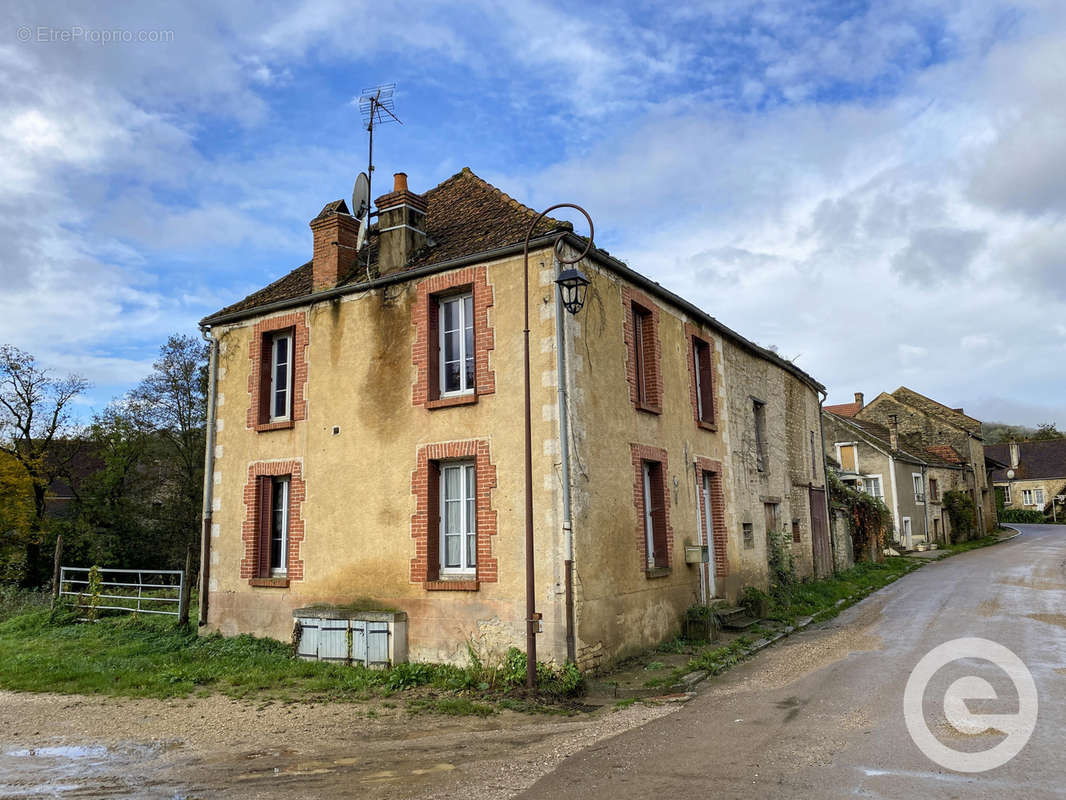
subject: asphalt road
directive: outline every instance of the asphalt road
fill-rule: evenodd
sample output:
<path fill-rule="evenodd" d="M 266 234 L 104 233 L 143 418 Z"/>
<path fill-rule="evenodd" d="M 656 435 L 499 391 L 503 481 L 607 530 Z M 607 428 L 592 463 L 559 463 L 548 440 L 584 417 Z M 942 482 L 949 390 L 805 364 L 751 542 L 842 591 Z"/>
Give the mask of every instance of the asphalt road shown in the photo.
<path fill-rule="evenodd" d="M 837 619 L 797 635 L 711 683 L 681 711 L 598 744 L 571 757 L 520 796 L 531 798 L 671 798 L 1026 798 L 1066 798 L 1066 527 L 1025 525 L 1022 535 L 1008 542 L 931 563 L 842 613 Z M 1031 670 L 1040 708 L 1033 734 L 1019 754 L 1003 765 L 985 772 L 963 773 L 942 767 L 921 752 L 909 734 L 902 710 L 908 676 L 922 657 L 937 646 L 960 637 L 982 637 L 1010 648 Z M 996 698 L 970 699 L 965 706 L 971 714 L 1011 714 L 1019 711 L 1019 694 L 1005 672 L 985 660 L 969 659 L 948 664 L 934 674 L 924 694 L 924 718 L 937 740 L 957 751 L 985 752 L 1008 736 L 992 727 L 983 734 L 961 733 L 947 721 L 943 697 L 952 683 L 971 674 L 986 679 L 996 692 Z"/>

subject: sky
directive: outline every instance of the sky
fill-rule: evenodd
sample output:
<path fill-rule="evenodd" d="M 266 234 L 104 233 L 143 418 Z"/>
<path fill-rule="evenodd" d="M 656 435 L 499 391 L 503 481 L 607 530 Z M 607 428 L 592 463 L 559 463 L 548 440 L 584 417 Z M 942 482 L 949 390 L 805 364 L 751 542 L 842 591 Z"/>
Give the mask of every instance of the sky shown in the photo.
<path fill-rule="evenodd" d="M 310 221 L 327 202 L 350 195 L 354 176 L 366 167 L 366 137 L 356 100 L 362 88 L 393 81 L 399 125 L 381 126 L 375 140 L 376 196 L 394 171 L 406 171 L 413 191 L 425 191 L 466 166 L 532 208 L 573 201 L 589 209 L 599 245 L 761 345 L 772 346 L 827 386 L 831 404 L 905 385 L 981 419 L 1031 425 L 1066 421 L 1066 8 L 1060 0 L 763 0 L 695 3 L 403 2 L 46 2 L 5 2 L 0 30 L 0 342 L 19 346 L 59 373 L 75 372 L 93 381 L 78 410 L 85 419 L 147 375 L 160 344 L 172 333 L 197 334 L 197 321 L 310 259 Z"/>

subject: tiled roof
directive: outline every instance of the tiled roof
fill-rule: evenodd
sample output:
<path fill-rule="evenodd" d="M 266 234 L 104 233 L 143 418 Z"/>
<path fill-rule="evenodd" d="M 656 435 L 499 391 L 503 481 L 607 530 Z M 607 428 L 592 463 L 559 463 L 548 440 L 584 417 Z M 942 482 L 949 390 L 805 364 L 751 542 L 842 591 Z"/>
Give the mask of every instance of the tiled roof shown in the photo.
<path fill-rule="evenodd" d="M 931 458 L 952 466 L 965 464 L 965 461 L 955 448 L 949 445 L 936 445 L 934 446 L 925 448 L 925 453 Z"/>
<path fill-rule="evenodd" d="M 917 434 L 900 435 L 897 449 L 891 448 L 891 435 L 888 428 L 879 424 L 855 418 L 848 418 L 844 415 L 835 414 L 843 424 L 853 427 L 863 433 L 869 442 L 898 458 L 911 462 L 933 466 L 956 467 L 963 462 L 953 448 L 946 448 L 959 461 L 954 461 L 941 451 L 945 448 L 925 448 Z M 833 414 L 829 407 L 823 408 Z"/>
<path fill-rule="evenodd" d="M 424 223 L 428 243 L 411 260 L 405 269 L 412 269 L 524 242 L 529 227 L 538 212 L 520 203 L 474 174 L 467 166 L 460 171 L 424 194 L 427 206 Z M 290 300 L 312 294 L 312 265 L 309 261 L 274 282 L 210 316 L 246 310 L 278 301 Z M 545 216 L 532 235 L 541 236 L 558 229 L 573 229 L 569 223 Z M 364 279 L 366 268 L 364 264 L 341 280 L 340 285 L 356 283 Z M 344 200 L 326 204 L 319 216 L 340 210 L 347 211 Z M 375 228 L 371 226 L 371 272 L 376 273 Z"/>
<path fill-rule="evenodd" d="M 1050 478 L 1066 478 L 1066 439 L 1018 442 L 1019 462 L 1015 470 L 1014 479 L 1019 480 Z M 997 461 L 1009 465 L 1010 461 L 1009 444 L 985 445 L 985 453 Z M 992 481 L 1007 481 L 1006 469 L 992 471 Z"/>
<path fill-rule="evenodd" d="M 823 407 L 825 410 L 838 415 L 851 418 L 854 417 L 863 406 L 857 402 L 833 405 L 827 405 Z"/>

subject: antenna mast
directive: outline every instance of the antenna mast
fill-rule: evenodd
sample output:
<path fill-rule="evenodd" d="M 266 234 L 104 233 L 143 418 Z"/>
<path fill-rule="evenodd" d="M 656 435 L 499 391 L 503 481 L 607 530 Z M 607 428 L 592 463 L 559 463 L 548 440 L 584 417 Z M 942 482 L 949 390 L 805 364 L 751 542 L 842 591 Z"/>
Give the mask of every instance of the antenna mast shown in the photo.
<path fill-rule="evenodd" d="M 394 114 L 394 95 L 395 83 L 389 83 L 370 88 L 363 88 L 358 103 L 363 120 L 369 135 L 368 172 L 370 195 L 372 199 L 373 161 L 373 140 L 375 124 L 381 124 L 394 121 L 402 125 L 402 121 Z"/>

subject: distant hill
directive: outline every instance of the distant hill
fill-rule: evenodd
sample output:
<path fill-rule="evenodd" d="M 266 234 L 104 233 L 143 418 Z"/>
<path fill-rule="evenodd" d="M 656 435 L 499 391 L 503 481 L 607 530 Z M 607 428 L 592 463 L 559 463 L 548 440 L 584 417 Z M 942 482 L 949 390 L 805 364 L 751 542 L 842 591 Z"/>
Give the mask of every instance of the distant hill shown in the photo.
<path fill-rule="evenodd" d="M 1066 432 L 1059 431 L 1053 422 L 1040 424 L 1037 428 L 996 422 L 983 422 L 982 427 L 982 435 L 985 444 L 995 444 L 1008 442 L 1012 440 L 1021 441 L 1027 441 L 1066 438 Z"/>

